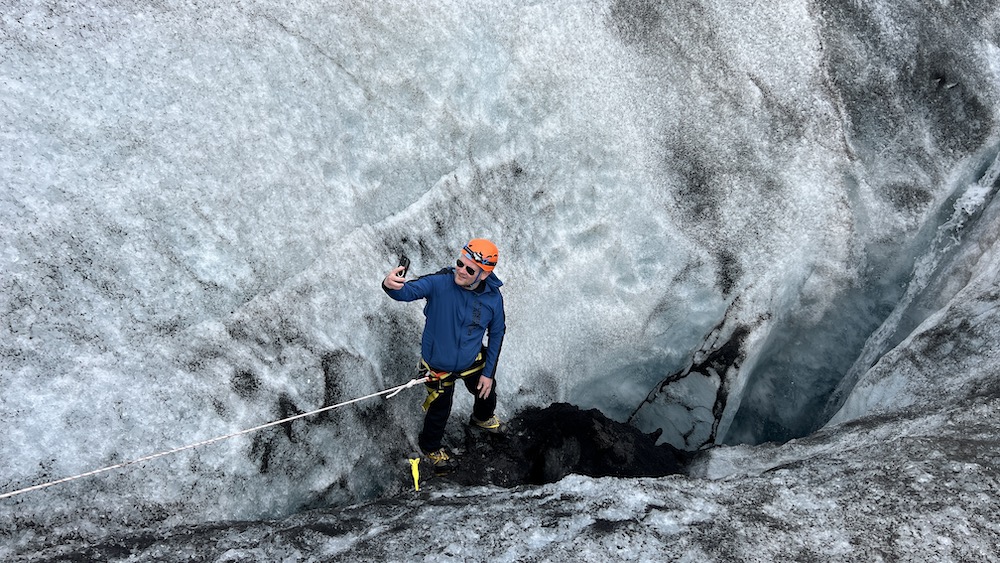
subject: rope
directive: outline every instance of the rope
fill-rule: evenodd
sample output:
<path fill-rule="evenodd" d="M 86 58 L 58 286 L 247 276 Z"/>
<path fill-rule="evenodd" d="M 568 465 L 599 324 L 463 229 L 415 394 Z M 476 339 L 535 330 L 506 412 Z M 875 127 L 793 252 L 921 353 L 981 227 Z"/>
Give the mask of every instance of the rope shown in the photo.
<path fill-rule="evenodd" d="M 188 445 L 134 459 L 80 474 L 1 494 L 0 500 L 33 491 L 72 481 L 162 457 L 243 435 L 317 414 L 382 395 L 386 395 L 387 399 L 395 396 L 404 389 L 426 382 L 428 378 L 424 377 L 411 380 L 404 384 L 364 396 L 271 422 L 229 434 L 216 437 Z"/>

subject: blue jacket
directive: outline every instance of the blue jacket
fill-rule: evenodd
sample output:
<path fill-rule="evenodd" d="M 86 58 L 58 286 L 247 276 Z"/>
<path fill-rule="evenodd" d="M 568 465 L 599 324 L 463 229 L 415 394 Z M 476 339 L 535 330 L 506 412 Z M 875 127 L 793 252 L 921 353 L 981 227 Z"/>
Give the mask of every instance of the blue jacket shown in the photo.
<path fill-rule="evenodd" d="M 505 321 L 503 299 L 499 289 L 504 284 L 492 273 L 474 290 L 462 288 L 454 282 L 454 268 L 445 268 L 439 272 L 406 282 L 400 290 L 383 289 L 394 300 L 408 302 L 423 298 L 427 300 L 424 310 L 426 320 L 421 341 L 421 353 L 423 360 L 435 370 L 452 372 L 462 370 L 472 365 L 481 349 L 484 335 L 489 335 L 483 375 L 492 378 L 495 373 L 505 331 Z"/>

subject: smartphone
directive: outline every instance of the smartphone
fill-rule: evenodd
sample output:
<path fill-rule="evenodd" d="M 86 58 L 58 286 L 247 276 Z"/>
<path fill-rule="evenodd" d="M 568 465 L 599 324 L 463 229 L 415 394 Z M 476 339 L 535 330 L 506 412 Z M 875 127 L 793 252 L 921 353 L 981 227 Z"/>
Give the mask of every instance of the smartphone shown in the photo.
<path fill-rule="evenodd" d="M 399 277 L 404 278 L 406 277 L 410 265 L 410 261 L 407 256 L 401 254 L 398 265 L 404 267 L 403 271 L 399 275 Z"/>

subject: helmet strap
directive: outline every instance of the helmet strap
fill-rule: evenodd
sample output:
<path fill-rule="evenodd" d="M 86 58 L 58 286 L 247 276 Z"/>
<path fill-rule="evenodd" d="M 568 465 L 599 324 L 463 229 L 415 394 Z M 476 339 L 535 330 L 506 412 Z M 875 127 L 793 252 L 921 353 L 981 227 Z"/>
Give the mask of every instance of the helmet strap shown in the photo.
<path fill-rule="evenodd" d="M 467 290 L 475 290 L 483 279 L 485 279 L 485 276 L 479 277 L 486 271 L 482 270 L 480 272 L 468 285 L 460 286 Z"/>

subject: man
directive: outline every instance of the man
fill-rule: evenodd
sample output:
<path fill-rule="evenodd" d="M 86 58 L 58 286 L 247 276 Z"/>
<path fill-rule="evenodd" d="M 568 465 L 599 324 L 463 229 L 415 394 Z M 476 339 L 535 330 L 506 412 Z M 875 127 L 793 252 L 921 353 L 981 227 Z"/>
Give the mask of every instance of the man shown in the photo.
<path fill-rule="evenodd" d="M 426 319 L 421 342 L 421 373 L 431 378 L 426 384 L 428 395 L 423 405 L 426 414 L 418 443 L 424 455 L 439 473 L 453 470 L 457 464 L 442 445 L 442 440 L 451 409 L 455 382 L 459 378 L 475 397 L 473 411 L 468 423 L 473 427 L 492 432 L 501 431 L 501 421 L 495 416 L 496 400 L 495 373 L 505 331 L 503 299 L 499 289 L 503 285 L 493 272 L 498 260 L 498 248 L 488 239 L 474 239 L 462 248 L 454 266 L 409 282 L 402 277 L 403 265 L 393 269 L 382 281 L 383 290 L 393 299 L 407 302 L 426 298 L 424 310 Z M 488 345 L 483 345 L 483 336 L 487 336 Z"/>

